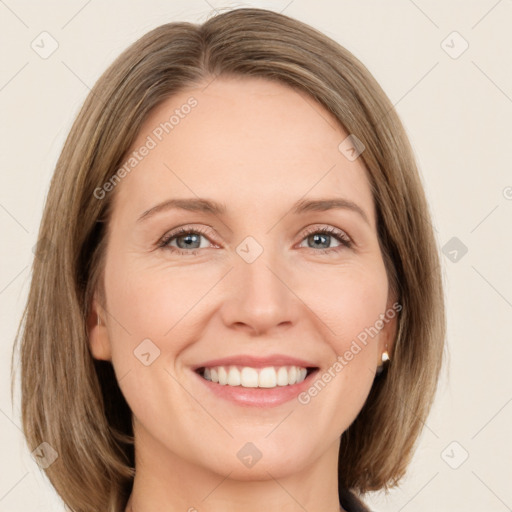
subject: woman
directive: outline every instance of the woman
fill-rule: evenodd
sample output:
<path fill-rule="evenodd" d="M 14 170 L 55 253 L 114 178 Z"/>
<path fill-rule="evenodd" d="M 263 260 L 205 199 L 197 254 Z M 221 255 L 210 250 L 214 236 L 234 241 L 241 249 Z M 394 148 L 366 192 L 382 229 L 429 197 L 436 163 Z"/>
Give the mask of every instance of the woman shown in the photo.
<path fill-rule="evenodd" d="M 445 328 L 442 286 L 436 245 L 423 189 L 406 134 L 389 100 L 364 66 L 344 48 L 312 28 L 286 16 L 262 9 L 238 9 L 214 17 L 203 24 L 169 23 L 151 31 L 125 51 L 95 84 L 72 128 L 56 167 L 43 215 L 30 292 L 20 334 L 23 426 L 30 450 L 37 450 L 49 479 L 71 511 L 235 510 L 367 511 L 361 498 L 366 491 L 391 488 L 403 476 L 433 399 L 442 359 Z"/>

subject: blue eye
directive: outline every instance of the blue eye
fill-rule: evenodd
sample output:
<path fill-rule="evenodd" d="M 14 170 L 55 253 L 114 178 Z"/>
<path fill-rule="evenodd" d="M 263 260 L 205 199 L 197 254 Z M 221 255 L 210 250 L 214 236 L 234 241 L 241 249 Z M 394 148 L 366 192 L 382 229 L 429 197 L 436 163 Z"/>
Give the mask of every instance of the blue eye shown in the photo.
<path fill-rule="evenodd" d="M 208 230 L 184 226 L 164 236 L 158 244 L 158 248 L 162 248 L 171 252 L 183 255 L 197 255 L 199 249 L 208 248 L 208 245 L 201 247 L 201 239 L 210 240 L 206 235 Z M 310 242 L 314 245 L 306 247 L 315 251 L 313 252 L 329 253 L 352 247 L 352 240 L 342 231 L 332 227 L 326 227 L 320 228 L 310 228 L 303 236 L 302 241 Z M 330 246 L 332 240 L 338 241 L 339 245 L 334 247 L 324 247 L 325 245 Z"/>
<path fill-rule="evenodd" d="M 164 237 L 159 244 L 160 248 L 168 249 L 172 252 L 177 252 L 181 254 L 193 255 L 197 254 L 197 249 L 200 249 L 201 239 L 205 237 L 204 231 L 200 229 L 195 229 L 193 230 L 183 226 L 176 231 L 172 232 Z M 176 241 L 177 247 L 169 244 L 174 241 Z"/>
<path fill-rule="evenodd" d="M 342 231 L 331 227 L 326 228 L 313 228 L 304 235 L 304 240 L 310 241 L 314 244 L 329 245 L 331 240 L 334 239 L 340 243 L 340 246 L 334 247 L 318 247 L 322 253 L 328 253 L 334 251 L 338 251 L 344 248 L 348 248 L 352 247 L 352 243 L 349 237 Z M 316 247 L 307 247 L 311 249 Z"/>

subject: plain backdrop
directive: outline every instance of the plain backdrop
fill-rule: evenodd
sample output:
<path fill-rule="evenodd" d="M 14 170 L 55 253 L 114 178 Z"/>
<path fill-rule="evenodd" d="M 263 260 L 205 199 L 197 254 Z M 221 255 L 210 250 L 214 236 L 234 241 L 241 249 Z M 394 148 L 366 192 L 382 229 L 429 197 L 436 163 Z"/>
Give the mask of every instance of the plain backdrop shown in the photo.
<path fill-rule="evenodd" d="M 26 447 L 20 429 L 18 392 L 13 405 L 10 398 L 10 364 L 14 335 L 27 296 L 34 246 L 47 190 L 59 154 L 74 117 L 93 84 L 114 58 L 136 39 L 160 24 L 178 20 L 202 23 L 218 8 L 245 6 L 270 8 L 311 24 L 349 49 L 368 67 L 391 99 L 403 121 L 417 157 L 433 216 L 442 259 L 448 318 L 448 358 L 442 373 L 439 391 L 405 479 L 387 495 L 379 491 L 365 497 L 372 509 L 381 512 L 481 511 L 503 512 L 512 510 L 512 383 L 510 368 L 512 361 L 511 321 L 512 317 L 512 171 L 511 156 L 512 134 L 512 0 L 436 1 L 417 0 L 369 1 L 292 0 L 236 3 L 200 0 L 189 1 L 149 0 L 144 1 L 58 0 L 50 1 L 0 0 L 0 38 L 2 51 L 0 73 L 0 222 L 1 230 L 0 313 L 1 317 L 0 370 L 0 512 L 65 510 Z"/>

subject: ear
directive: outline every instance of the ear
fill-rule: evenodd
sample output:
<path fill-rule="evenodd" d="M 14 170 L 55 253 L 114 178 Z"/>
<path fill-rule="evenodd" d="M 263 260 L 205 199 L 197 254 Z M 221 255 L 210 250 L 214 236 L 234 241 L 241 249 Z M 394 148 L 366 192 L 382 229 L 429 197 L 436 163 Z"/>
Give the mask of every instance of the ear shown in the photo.
<path fill-rule="evenodd" d="M 91 353 L 95 359 L 111 361 L 111 349 L 106 322 L 106 317 L 105 310 L 99 302 L 97 294 L 95 293 L 90 310 L 89 318 L 87 319 L 89 338 L 89 345 Z"/>

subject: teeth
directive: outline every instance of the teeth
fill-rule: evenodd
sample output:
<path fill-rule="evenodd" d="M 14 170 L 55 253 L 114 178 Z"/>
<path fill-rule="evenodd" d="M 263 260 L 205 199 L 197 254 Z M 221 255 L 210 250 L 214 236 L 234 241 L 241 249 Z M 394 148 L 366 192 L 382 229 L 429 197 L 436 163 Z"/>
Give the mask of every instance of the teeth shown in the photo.
<path fill-rule="evenodd" d="M 227 379 L 227 384 L 231 386 L 239 386 L 241 383 L 241 377 L 240 373 L 236 368 L 232 367 L 230 367 Z"/>
<path fill-rule="evenodd" d="M 277 386 L 277 377 L 275 369 L 272 367 L 268 367 L 260 370 L 258 384 L 259 382 L 259 387 L 269 388 L 273 388 Z"/>
<path fill-rule="evenodd" d="M 299 375 L 300 371 L 301 370 L 296 367 L 292 366 L 289 371 L 289 381 L 293 382 L 296 381 L 296 380 Z"/>
<path fill-rule="evenodd" d="M 238 386 L 250 388 L 260 387 L 261 388 L 274 388 L 278 386 L 284 386 L 291 385 L 302 382 L 306 378 L 307 369 L 295 366 L 271 367 L 260 368 L 229 366 L 230 367 L 218 366 L 220 367 L 205 368 L 202 376 L 206 379 L 221 385 Z"/>
<path fill-rule="evenodd" d="M 277 385 L 281 386 L 285 386 L 289 384 L 289 373 L 286 368 L 287 367 L 282 367 L 278 370 L 276 378 L 277 380 Z"/>
<path fill-rule="evenodd" d="M 219 384 L 224 385 L 228 384 L 227 383 L 228 378 L 227 377 L 227 373 L 224 367 L 220 366 L 222 367 L 218 367 L 218 380 Z"/>
<path fill-rule="evenodd" d="M 256 369 L 248 367 L 244 367 L 241 372 L 240 381 L 241 386 L 243 381 L 243 387 L 258 387 L 259 379 L 258 373 Z"/>

